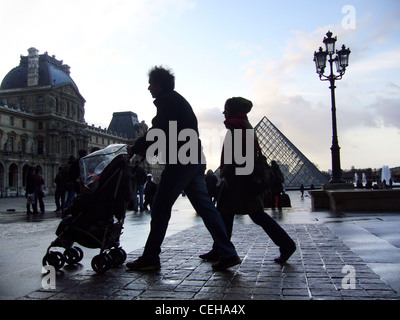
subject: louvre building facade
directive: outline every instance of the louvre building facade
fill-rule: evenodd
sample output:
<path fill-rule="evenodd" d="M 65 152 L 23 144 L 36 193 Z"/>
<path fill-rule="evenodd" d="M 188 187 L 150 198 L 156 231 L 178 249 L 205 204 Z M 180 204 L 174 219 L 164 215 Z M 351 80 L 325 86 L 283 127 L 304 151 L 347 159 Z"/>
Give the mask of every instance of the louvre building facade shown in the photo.
<path fill-rule="evenodd" d="M 29 166 L 39 166 L 43 174 L 48 192 L 53 193 L 55 186 L 53 182 L 59 166 L 66 164 L 70 155 L 78 156 L 78 150 L 83 149 L 89 152 L 94 147 L 101 148 L 114 143 L 131 144 L 148 130 L 144 122 L 140 123 L 136 114 L 132 112 L 118 112 L 114 114 L 108 129 L 88 125 L 85 121 L 85 100 L 70 75 L 70 67 L 47 53 L 39 55 L 38 49 L 30 48 L 27 56 L 21 56 L 19 66 L 15 67 L 4 77 L 0 87 L 0 197 L 15 196 L 23 196 L 25 192 L 25 176 Z"/>

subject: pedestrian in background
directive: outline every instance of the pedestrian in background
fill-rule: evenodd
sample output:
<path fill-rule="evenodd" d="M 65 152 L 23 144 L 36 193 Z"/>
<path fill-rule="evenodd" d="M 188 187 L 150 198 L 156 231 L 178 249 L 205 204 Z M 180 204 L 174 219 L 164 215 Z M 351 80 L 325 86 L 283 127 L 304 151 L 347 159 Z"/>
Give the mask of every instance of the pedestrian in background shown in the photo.
<path fill-rule="evenodd" d="M 217 185 L 218 183 L 218 179 L 211 169 L 209 169 L 206 174 L 205 179 L 207 190 L 212 202 L 215 204 L 218 194 L 218 189 Z"/>
<path fill-rule="evenodd" d="M 300 189 L 302 199 L 303 197 L 304 199 L 304 191 L 305 189 L 304 184 L 301 184 Z"/>
<path fill-rule="evenodd" d="M 62 173 L 65 184 L 66 199 L 64 209 L 70 206 L 72 203 L 75 196 L 75 191 L 73 181 L 70 174 L 70 170 L 72 163 L 76 160 L 75 156 L 71 155 L 70 155 L 68 159 L 68 163 L 64 166 L 63 165 Z"/>
<path fill-rule="evenodd" d="M 147 178 L 147 176 L 145 170 L 140 166 L 140 162 L 136 160 L 134 168 L 133 169 L 133 173 L 136 179 L 136 185 L 137 195 L 136 193 L 133 200 L 134 204 L 133 207 L 135 212 L 140 211 L 138 210 L 143 211 L 145 210 L 144 205 L 144 186 L 146 182 Z"/>
<path fill-rule="evenodd" d="M 27 201 L 26 206 L 28 215 L 32 213 L 35 214 L 37 213 L 37 207 L 35 193 L 35 169 L 33 166 L 29 166 L 28 171 L 26 177 L 25 185 L 26 187 L 26 194 L 25 194 Z M 32 207 L 32 212 L 31 209 L 31 205 Z"/>
<path fill-rule="evenodd" d="M 147 181 L 145 185 L 144 192 L 144 194 L 145 200 L 143 205 L 145 210 L 147 211 L 148 210 L 147 205 L 149 205 L 151 211 L 152 207 L 153 201 L 157 191 L 157 184 L 153 181 L 152 176 L 152 174 L 148 174 L 147 177 Z"/>
<path fill-rule="evenodd" d="M 272 209 L 279 208 L 277 209 L 282 209 L 282 205 L 281 196 L 284 190 L 283 188 L 284 178 L 283 174 L 280 169 L 279 166 L 275 160 L 271 160 L 271 167 L 273 174 L 274 178 L 273 180 L 273 184 L 271 188 L 272 196 L 272 200 L 271 207 Z"/>
<path fill-rule="evenodd" d="M 35 182 L 35 196 L 37 200 L 36 203 L 39 203 L 40 211 L 42 213 L 46 212 L 45 211 L 45 207 L 43 199 L 45 195 L 44 193 L 45 189 L 45 182 L 43 177 L 38 167 L 36 167 L 35 170 L 35 174 L 34 178 Z"/>
<path fill-rule="evenodd" d="M 78 151 L 79 156 L 78 158 L 73 160 L 70 165 L 69 172 L 70 178 L 73 184 L 74 190 L 76 195 L 80 194 L 81 190 L 80 170 L 80 164 L 79 166 L 80 159 L 86 156 L 87 155 L 87 151 L 83 149 L 82 149 Z"/>
<path fill-rule="evenodd" d="M 54 180 L 55 185 L 56 183 L 55 196 L 55 200 L 56 208 L 55 212 L 60 212 L 64 208 L 65 202 L 65 182 L 63 176 L 62 169 L 61 165 L 58 169 L 58 172 Z"/>

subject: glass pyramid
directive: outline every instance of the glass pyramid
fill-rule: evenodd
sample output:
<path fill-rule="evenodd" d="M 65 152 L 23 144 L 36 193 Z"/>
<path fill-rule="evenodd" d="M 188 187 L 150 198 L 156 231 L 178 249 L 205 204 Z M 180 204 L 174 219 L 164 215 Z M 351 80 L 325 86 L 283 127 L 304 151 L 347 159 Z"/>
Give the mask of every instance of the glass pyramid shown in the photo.
<path fill-rule="evenodd" d="M 318 168 L 305 157 L 265 116 L 255 127 L 255 131 L 259 141 L 260 146 L 269 164 L 273 159 L 277 162 L 285 178 L 284 186 L 286 189 L 299 188 L 302 183 L 308 189 L 312 183 L 315 187 L 319 187 L 328 182 L 328 180 L 318 169 Z"/>

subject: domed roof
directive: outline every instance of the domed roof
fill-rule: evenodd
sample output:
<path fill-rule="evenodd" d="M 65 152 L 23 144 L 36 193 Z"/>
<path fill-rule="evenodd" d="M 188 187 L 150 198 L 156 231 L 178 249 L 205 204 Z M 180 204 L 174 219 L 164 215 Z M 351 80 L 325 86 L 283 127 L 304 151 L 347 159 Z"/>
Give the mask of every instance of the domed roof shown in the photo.
<path fill-rule="evenodd" d="M 50 56 L 46 53 L 39 56 L 39 76 L 38 85 L 43 86 L 47 85 L 56 86 L 63 84 L 71 84 L 79 93 L 78 87 L 70 76 L 69 67 L 68 65 L 63 65 L 63 61 L 56 60 L 54 56 Z M 28 56 L 21 56 L 20 65 L 14 68 L 6 75 L 1 84 L 0 89 L 13 89 L 27 87 L 28 85 Z"/>

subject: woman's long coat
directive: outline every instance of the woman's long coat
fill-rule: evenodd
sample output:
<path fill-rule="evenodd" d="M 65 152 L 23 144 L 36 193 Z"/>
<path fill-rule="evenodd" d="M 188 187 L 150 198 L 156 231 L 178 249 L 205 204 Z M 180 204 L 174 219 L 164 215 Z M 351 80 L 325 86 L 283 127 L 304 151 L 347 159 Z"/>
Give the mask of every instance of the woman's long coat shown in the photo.
<path fill-rule="evenodd" d="M 250 188 L 251 178 L 249 175 L 236 175 L 235 170 L 238 166 L 235 162 L 231 163 L 226 163 L 223 149 L 221 157 L 221 176 L 224 180 L 217 203 L 217 208 L 221 213 L 244 214 L 259 212 L 264 210 L 263 199 L 263 193 L 253 193 Z M 233 130 L 238 129 L 243 131 L 242 140 L 242 150 L 245 150 L 245 129 L 254 129 L 249 122 L 245 113 L 240 112 L 235 114 L 230 118 L 225 121 L 225 125 L 234 138 Z M 253 160 L 255 159 L 256 153 L 256 149 L 252 150 L 254 153 Z M 239 144 L 238 143 L 233 143 L 234 146 Z M 234 152 L 234 148 L 232 148 L 232 153 Z M 234 159 L 233 155 L 231 159 Z"/>

